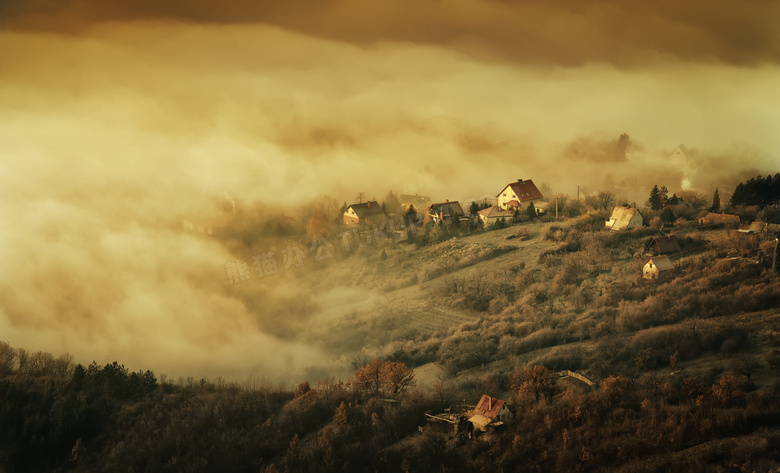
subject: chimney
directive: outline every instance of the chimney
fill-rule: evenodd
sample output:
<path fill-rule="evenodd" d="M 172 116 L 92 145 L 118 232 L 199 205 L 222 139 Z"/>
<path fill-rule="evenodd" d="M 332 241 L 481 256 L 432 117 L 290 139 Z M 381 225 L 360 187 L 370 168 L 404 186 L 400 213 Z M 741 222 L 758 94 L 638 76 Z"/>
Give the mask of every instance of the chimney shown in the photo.
<path fill-rule="evenodd" d="M 517 181 L 518 183 L 522 183 L 523 181 L 522 177 L 521 179 L 520 177 Z"/>
<path fill-rule="evenodd" d="M 492 411 L 492 397 L 489 397 L 488 407 L 488 411 Z"/>
<path fill-rule="evenodd" d="M 447 199 L 444 200 L 446 201 L 444 202 L 449 203 L 449 200 Z"/>
<path fill-rule="evenodd" d="M 369 200 L 367 203 L 367 207 L 369 208 L 371 207 L 371 203 Z"/>

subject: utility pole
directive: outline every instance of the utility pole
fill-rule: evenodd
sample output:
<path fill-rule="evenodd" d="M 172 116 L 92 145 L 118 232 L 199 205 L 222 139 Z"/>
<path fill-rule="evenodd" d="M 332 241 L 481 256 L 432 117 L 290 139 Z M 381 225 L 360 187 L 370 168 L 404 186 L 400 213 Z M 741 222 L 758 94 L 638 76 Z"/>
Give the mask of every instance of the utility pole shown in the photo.
<path fill-rule="evenodd" d="M 580 187 L 578 184 L 577 193 L 577 211 L 579 214 L 580 210 Z"/>

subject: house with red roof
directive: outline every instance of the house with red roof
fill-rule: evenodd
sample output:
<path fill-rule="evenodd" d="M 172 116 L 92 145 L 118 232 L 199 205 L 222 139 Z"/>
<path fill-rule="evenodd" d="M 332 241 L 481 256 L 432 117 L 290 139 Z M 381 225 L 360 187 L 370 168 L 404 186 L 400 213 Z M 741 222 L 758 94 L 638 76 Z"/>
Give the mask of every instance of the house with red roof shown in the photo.
<path fill-rule="evenodd" d="M 475 428 L 480 430 L 485 431 L 488 426 L 493 426 L 502 425 L 511 414 L 504 401 L 487 395 L 482 396 L 476 407 L 466 415 Z"/>
<path fill-rule="evenodd" d="M 525 209 L 531 202 L 538 201 L 543 201 L 543 196 L 531 179 L 527 180 L 519 179 L 517 181 L 507 184 L 503 190 L 497 194 L 497 206 L 501 209 L 511 211 Z"/>

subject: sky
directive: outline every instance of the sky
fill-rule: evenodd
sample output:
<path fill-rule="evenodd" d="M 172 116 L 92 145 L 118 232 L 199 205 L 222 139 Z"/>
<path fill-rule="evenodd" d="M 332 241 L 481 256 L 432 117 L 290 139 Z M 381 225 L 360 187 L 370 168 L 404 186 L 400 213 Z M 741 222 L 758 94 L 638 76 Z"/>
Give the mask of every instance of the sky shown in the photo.
<path fill-rule="evenodd" d="M 0 340 L 34 351 L 71 352 L 79 362 L 120 360 L 130 367 L 177 375 L 244 377 L 300 373 L 323 356 L 318 347 L 269 333 L 258 320 L 273 320 L 280 308 L 275 303 L 248 305 L 225 284 L 223 264 L 234 256 L 216 241 L 183 235 L 180 222 L 188 216 L 212 212 L 215 198 L 261 203 L 282 212 L 328 194 L 340 202 L 362 192 L 381 200 L 388 190 L 462 200 L 496 192 L 516 178 L 529 178 L 571 195 L 579 184 L 593 192 L 622 179 L 681 190 L 683 185 L 710 194 L 715 185 L 729 190 L 740 177 L 778 172 L 780 141 L 780 51 L 780 3 L 762 0 L 671 1 L 383 0 L 229 0 L 209 3 L 178 0 L 0 0 L 0 256 Z M 601 151 L 623 133 L 629 133 L 634 144 L 629 159 L 605 160 Z M 668 157 L 682 143 L 691 151 L 690 163 L 669 162 Z"/>

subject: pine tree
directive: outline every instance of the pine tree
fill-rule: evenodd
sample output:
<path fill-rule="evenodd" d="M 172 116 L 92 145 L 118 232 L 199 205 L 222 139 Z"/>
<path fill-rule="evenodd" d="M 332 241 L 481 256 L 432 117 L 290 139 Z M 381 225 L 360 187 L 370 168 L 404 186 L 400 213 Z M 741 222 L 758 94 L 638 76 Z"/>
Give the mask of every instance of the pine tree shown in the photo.
<path fill-rule="evenodd" d="M 660 210 L 661 206 L 660 190 L 656 184 L 650 191 L 649 201 L 648 199 L 648 204 L 652 210 Z"/>
<path fill-rule="evenodd" d="M 709 209 L 713 212 L 717 212 L 720 211 L 720 201 L 719 192 L 718 188 L 716 188 L 714 194 L 711 209 Z"/>
<path fill-rule="evenodd" d="M 662 212 L 660 218 L 661 216 L 661 220 L 667 223 L 673 223 L 676 217 L 675 216 L 671 208 L 670 207 L 666 207 Z"/>
<path fill-rule="evenodd" d="M 529 219 L 533 220 L 536 216 L 536 211 L 533 202 L 529 202 L 529 204 L 526 210 L 527 215 Z"/>

